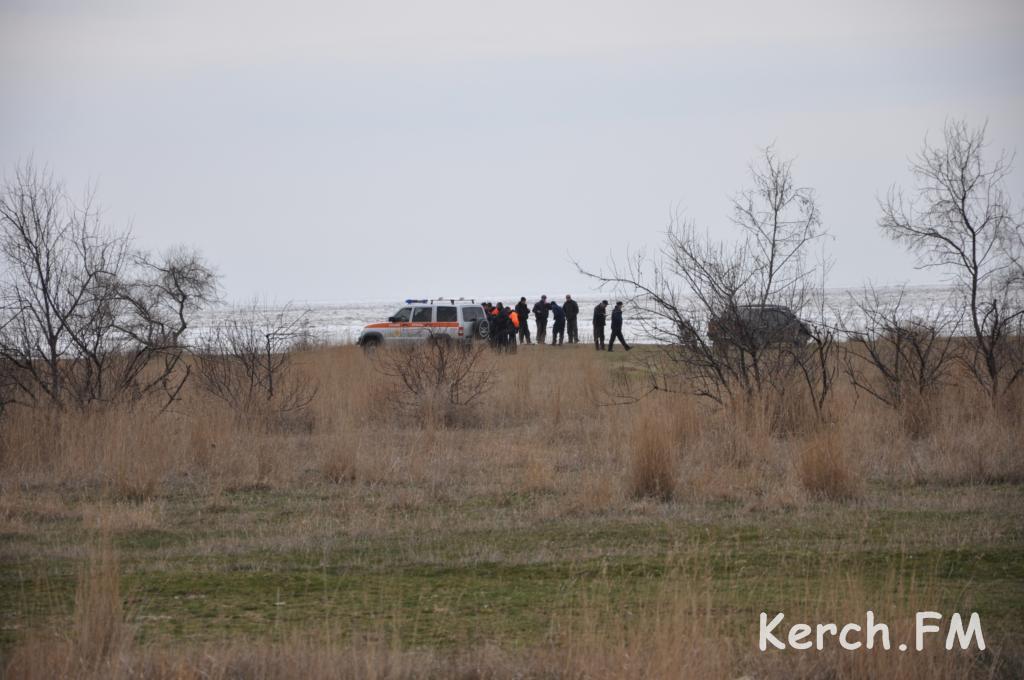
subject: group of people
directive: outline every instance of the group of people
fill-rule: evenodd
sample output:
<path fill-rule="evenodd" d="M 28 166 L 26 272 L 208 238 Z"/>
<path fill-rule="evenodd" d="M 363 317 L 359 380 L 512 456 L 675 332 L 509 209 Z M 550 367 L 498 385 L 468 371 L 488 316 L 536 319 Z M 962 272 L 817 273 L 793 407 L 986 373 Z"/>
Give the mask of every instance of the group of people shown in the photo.
<path fill-rule="evenodd" d="M 500 301 L 495 306 L 486 301 L 483 306 L 489 320 L 490 340 L 498 349 L 514 352 L 518 344 L 533 344 L 528 321 L 529 316 L 532 310 L 536 326 L 536 344 L 546 344 L 549 316 L 553 320 L 550 345 L 562 345 L 568 333 L 568 344 L 579 344 L 578 319 L 580 310 L 577 302 L 568 294 L 561 305 L 543 295 L 531 308 L 523 296 L 514 307 L 506 306 Z M 608 301 L 604 300 L 594 308 L 592 321 L 595 350 L 605 351 L 605 335 Z M 623 312 L 623 303 L 617 301 L 611 313 L 611 334 L 606 351 L 612 351 L 616 338 L 627 352 L 631 349 L 622 334 Z"/>

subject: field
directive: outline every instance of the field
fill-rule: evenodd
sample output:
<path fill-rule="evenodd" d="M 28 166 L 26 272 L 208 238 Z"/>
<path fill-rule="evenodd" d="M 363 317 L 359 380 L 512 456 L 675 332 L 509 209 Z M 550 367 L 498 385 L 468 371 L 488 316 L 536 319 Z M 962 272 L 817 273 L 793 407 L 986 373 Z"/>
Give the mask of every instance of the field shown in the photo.
<path fill-rule="evenodd" d="M 995 405 L 965 384 L 946 388 L 914 413 L 892 411 L 841 383 L 829 402 L 825 424 L 805 416 L 781 433 L 758 408 L 725 410 L 686 395 L 655 393 L 633 404 L 606 405 L 610 384 L 630 375 L 632 353 L 598 354 L 585 345 L 485 356 L 495 384 L 479 401 L 444 420 L 392 408 L 394 385 L 354 346 L 304 349 L 296 361 L 320 386 L 309 410 L 285 415 L 241 415 L 193 387 L 167 414 L 144 406 L 91 411 L 13 410 L 4 416 L 0 454 L 0 665 L 9 677 L 569 677 L 592 678 L 649 677 L 1019 677 L 1024 671 L 1024 403 L 1019 393 Z M 757 650 L 759 613 L 785 612 L 787 622 L 863 622 L 868 609 L 892 626 L 894 642 L 913 641 L 914 612 L 980 613 L 987 650 L 946 651 L 933 635 L 924 651 Z"/>

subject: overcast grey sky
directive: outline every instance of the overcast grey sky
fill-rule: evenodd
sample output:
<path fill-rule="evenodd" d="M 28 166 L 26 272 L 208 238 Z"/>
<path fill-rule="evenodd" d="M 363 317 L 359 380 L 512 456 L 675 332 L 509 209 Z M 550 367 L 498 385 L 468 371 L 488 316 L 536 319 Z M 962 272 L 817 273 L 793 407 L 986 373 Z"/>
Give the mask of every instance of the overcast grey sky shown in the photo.
<path fill-rule="evenodd" d="M 130 225 L 143 245 L 157 249 L 180 241 L 200 248 L 222 273 L 228 297 L 338 301 L 443 294 L 588 292 L 589 285 L 569 264 L 569 255 L 594 266 L 629 247 L 656 246 L 675 205 L 711 232 L 729 233 L 729 196 L 744 186 L 747 163 L 768 143 L 794 158 L 796 181 L 817 188 L 835 262 L 831 285 L 935 281 L 935 274 L 912 271 L 910 258 L 878 235 L 876 197 L 893 182 L 906 182 L 906 159 L 951 116 L 988 124 L 992 146 L 1024 151 L 1024 3 L 1019 0 L 929 0 L 653 2 L 583 1 L 286 2 L 0 0 L 0 167 L 6 173 L 31 154 L 78 190 L 92 180 L 111 224 Z M 1016 201 L 1024 200 L 1022 158 L 1009 186 Z"/>

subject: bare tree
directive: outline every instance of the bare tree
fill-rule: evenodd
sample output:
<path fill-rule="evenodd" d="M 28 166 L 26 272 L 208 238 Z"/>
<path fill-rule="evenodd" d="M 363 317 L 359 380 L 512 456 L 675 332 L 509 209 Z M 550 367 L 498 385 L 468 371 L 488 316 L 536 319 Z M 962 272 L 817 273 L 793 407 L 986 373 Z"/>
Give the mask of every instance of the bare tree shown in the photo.
<path fill-rule="evenodd" d="M 0 279 L 0 298 L 4 317 L 0 325 L 0 357 L 8 400 L 27 405 L 46 403 L 60 407 L 137 399 L 159 388 L 169 389 L 169 379 L 179 366 L 182 349 L 179 339 L 190 315 L 215 294 L 216 275 L 196 254 L 170 256 L 158 266 L 133 252 L 130 233 L 111 230 L 102 223 L 90 192 L 77 205 L 53 176 L 26 163 L 15 170 L 14 177 L 0 189 L 0 256 L 6 266 Z M 167 273 L 189 270 L 188 279 L 168 283 Z M 181 379 L 168 395 L 169 399 L 180 390 Z M 177 318 L 165 313 L 177 304 Z M 157 359 L 163 361 L 163 369 L 153 369 Z"/>
<path fill-rule="evenodd" d="M 944 129 L 944 146 L 934 146 L 926 140 L 910 167 L 917 184 L 910 197 L 894 186 L 880 203 L 882 214 L 879 224 L 884 233 L 916 254 L 919 268 L 941 268 L 956 285 L 961 296 L 973 342 L 965 362 L 977 380 L 995 398 L 1015 383 L 1024 372 L 1016 347 L 1023 310 L 1018 252 L 1024 221 L 1002 186 L 1012 167 L 1012 157 L 1004 151 L 992 163 L 985 160 L 985 126 L 971 129 L 965 121 L 949 121 Z"/>
<path fill-rule="evenodd" d="M 813 189 L 796 185 L 792 175 L 792 161 L 780 159 L 775 150 L 769 146 L 759 164 L 751 166 L 752 188 L 740 192 L 733 200 L 733 223 L 741 229 L 738 242 L 718 241 L 697 232 L 693 224 L 673 214 L 662 248 L 652 257 L 643 252 L 628 256 L 624 262 L 612 262 L 609 271 L 592 272 L 578 266 L 581 272 L 627 297 L 646 336 L 659 346 L 658 355 L 645 357 L 648 379 L 646 389 L 639 395 L 656 390 L 687 390 L 721 404 L 783 390 L 795 380 L 804 384 L 811 404 L 819 413 L 824 404 L 834 372 L 827 359 L 835 343 L 831 330 L 804 321 L 801 326 L 809 345 L 769 343 L 748 324 L 740 322 L 745 308 L 785 307 L 801 317 L 814 299 L 821 299 L 826 262 L 809 262 L 809 247 L 823 235 L 820 215 Z M 637 398 L 636 394 L 622 394 L 623 399 Z M 711 330 L 718 326 L 717 340 Z"/>
<path fill-rule="evenodd" d="M 139 358 L 124 376 L 138 382 L 143 371 L 149 367 L 146 382 L 139 387 L 144 392 L 161 389 L 166 397 L 168 405 L 176 400 L 191 373 L 191 365 L 184 360 L 188 349 L 184 337 L 196 313 L 218 300 L 218 278 L 214 270 L 197 251 L 177 246 L 155 257 L 145 253 L 134 254 L 136 277 L 121 286 L 119 300 L 125 308 L 125 313 L 119 316 L 116 328 L 120 336 L 135 352 L 130 355 Z"/>
<path fill-rule="evenodd" d="M 757 303 L 767 305 L 770 300 L 781 297 L 804 306 L 807 278 L 817 271 L 806 264 L 808 245 L 822 235 L 821 217 L 813 188 L 796 186 L 792 173 L 793 160 L 780 158 L 772 145 L 763 150 L 760 166 L 753 164 L 748 168 L 753 187 L 741 191 L 733 200 L 733 221 L 745 232 L 751 261 L 750 269 L 752 280 L 750 285 L 757 294 Z"/>
<path fill-rule="evenodd" d="M 393 402 L 404 414 L 426 419 L 437 419 L 445 425 L 452 425 L 470 407 L 488 392 L 492 384 L 493 372 L 482 365 L 487 351 L 487 344 L 474 342 L 470 344 L 453 341 L 445 335 L 427 342 L 405 347 L 388 348 L 373 355 L 376 369 L 394 381 L 398 388 L 395 392 Z"/>
<path fill-rule="evenodd" d="M 67 197 L 62 185 L 50 175 L 27 164 L 16 169 L 13 180 L 6 184 L 0 197 L 0 251 L 7 265 L 3 287 L 4 306 L 10 315 L 4 328 L 2 351 L 5 359 L 16 368 L 19 397 L 31 403 L 43 398 L 62 406 L 68 390 L 68 359 L 74 357 L 76 342 L 84 342 L 89 328 L 101 325 L 108 312 L 103 299 L 111 280 L 120 275 L 126 261 L 126 238 L 103 232 L 89 194 L 80 208 Z"/>
<path fill-rule="evenodd" d="M 290 304 L 281 309 L 272 309 L 255 301 L 246 309 L 234 310 L 211 328 L 198 343 L 194 359 L 199 387 L 227 404 L 239 414 L 259 416 L 271 412 L 280 414 L 304 410 L 312 402 L 318 391 L 317 383 L 296 369 L 294 347 L 308 338 L 308 310 L 296 310 Z"/>

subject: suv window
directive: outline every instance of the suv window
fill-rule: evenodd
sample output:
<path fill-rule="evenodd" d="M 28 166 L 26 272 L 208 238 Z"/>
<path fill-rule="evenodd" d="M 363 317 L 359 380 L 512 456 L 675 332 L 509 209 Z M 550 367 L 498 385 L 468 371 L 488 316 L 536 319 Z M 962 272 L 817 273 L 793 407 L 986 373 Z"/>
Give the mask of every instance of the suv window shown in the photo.
<path fill-rule="evenodd" d="M 408 322 L 412 311 L 410 307 L 402 308 L 392 316 L 393 322 Z"/>
<path fill-rule="evenodd" d="M 457 322 L 457 311 L 455 307 L 447 306 L 437 306 L 437 322 Z"/>
<path fill-rule="evenodd" d="M 428 322 L 432 321 L 432 307 L 415 307 L 413 313 L 412 322 Z"/>
<path fill-rule="evenodd" d="M 476 321 L 484 318 L 484 313 L 482 308 L 477 306 L 462 307 L 463 315 L 463 320 L 466 322 Z"/>

